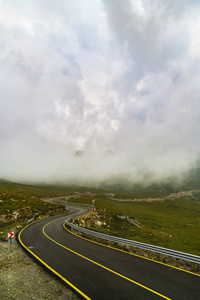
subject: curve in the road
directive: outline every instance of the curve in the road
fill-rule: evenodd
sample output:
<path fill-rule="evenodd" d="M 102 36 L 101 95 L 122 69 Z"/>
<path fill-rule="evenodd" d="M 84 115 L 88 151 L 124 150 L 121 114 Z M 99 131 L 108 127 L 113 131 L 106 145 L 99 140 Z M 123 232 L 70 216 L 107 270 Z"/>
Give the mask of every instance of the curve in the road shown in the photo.
<path fill-rule="evenodd" d="M 164 296 L 157 292 L 135 281 L 121 274 L 110 269 L 105 266 L 82 255 L 81 254 L 74 251 L 66 247 L 54 240 L 49 236 L 46 234 L 45 229 L 47 226 L 53 222 L 57 221 L 55 220 L 46 224 L 43 228 L 43 232 L 45 236 L 53 242 L 57 244 L 65 249 L 69 251 L 94 264 L 116 275 L 137 285 L 159 296 L 165 299 L 171 300 L 169 298 Z M 65 226 L 64 228 L 66 229 Z"/>
<path fill-rule="evenodd" d="M 136 299 L 180 299 L 198 299 L 200 292 L 200 285 L 199 277 L 176 269 L 169 266 L 162 265 L 142 258 L 94 243 L 71 234 L 63 228 L 63 222 L 66 216 L 61 217 L 55 217 L 37 222 L 23 229 L 19 234 L 19 241 L 25 250 L 34 257 L 44 266 L 78 293 L 82 298 L 87 299 Z M 84 208 L 76 209 L 72 208 L 71 216 L 76 216 L 87 210 Z"/>
<path fill-rule="evenodd" d="M 116 248 L 109 245 L 104 244 L 100 242 L 98 242 L 94 240 L 86 238 L 72 231 L 71 231 L 67 228 L 65 222 L 63 225 L 64 229 L 68 231 L 69 233 L 74 235 L 80 238 L 88 241 L 94 243 L 101 245 L 105 247 L 106 247 L 119 251 L 124 252 L 124 253 L 136 256 L 140 258 L 155 262 L 156 263 L 161 264 L 168 267 L 176 269 L 180 271 L 182 271 L 196 276 L 200 277 L 200 274 L 189 271 L 190 270 L 182 269 L 181 268 L 171 265 L 170 265 L 161 261 L 156 261 L 152 259 L 151 258 L 136 254 L 137 253 L 128 252 L 119 248 Z"/>
<path fill-rule="evenodd" d="M 21 239 L 21 235 L 24 230 L 31 225 L 33 225 L 34 224 L 29 224 L 20 231 L 17 238 L 21 246 L 25 249 L 27 253 L 31 254 L 32 257 L 36 259 L 36 261 L 40 263 L 41 264 L 46 268 L 53 274 L 64 282 L 78 294 L 83 297 L 83 298 L 87 300 L 92 300 L 79 289 L 69 281 L 56 271 L 52 268 L 46 263 L 41 259 L 27 247 L 24 244 Z M 78 214 L 74 214 L 74 216 L 83 214 L 81 213 L 85 210 L 81 209 Z M 63 216 L 60 218 L 63 219 Z M 55 221 L 52 221 L 49 223 L 53 222 Z M 37 222 L 39 222 L 38 220 Z M 62 246 L 61 244 L 60 246 Z"/>

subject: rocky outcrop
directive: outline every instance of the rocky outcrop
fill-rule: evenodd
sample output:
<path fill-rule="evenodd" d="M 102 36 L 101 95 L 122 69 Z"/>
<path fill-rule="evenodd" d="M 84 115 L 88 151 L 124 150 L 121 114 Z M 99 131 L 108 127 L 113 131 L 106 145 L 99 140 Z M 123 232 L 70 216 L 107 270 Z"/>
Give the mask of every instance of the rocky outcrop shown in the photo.
<path fill-rule="evenodd" d="M 140 224 L 135 217 L 131 216 L 124 215 L 120 213 L 117 213 L 115 216 L 118 218 L 123 220 L 129 223 L 130 224 L 132 224 L 138 227 L 139 228 L 141 228 L 141 225 Z"/>
<path fill-rule="evenodd" d="M 102 226 L 102 222 L 100 221 L 99 220 L 96 214 L 91 214 L 93 215 L 88 216 L 85 218 L 81 218 L 79 217 L 72 220 L 72 223 L 79 226 L 80 227 L 81 227 L 89 229 L 96 229 L 101 226 Z"/>
<path fill-rule="evenodd" d="M 136 218 L 132 216 L 127 216 L 120 213 L 118 213 L 114 215 L 109 211 L 105 209 L 98 209 L 97 211 L 88 213 L 84 216 L 75 218 L 72 221 L 72 223 L 79 226 L 80 227 L 86 228 L 92 230 L 98 230 L 103 231 L 105 230 L 110 231 L 110 225 L 111 227 L 114 222 L 116 222 L 116 217 L 132 225 L 136 226 L 141 229 L 141 225 L 140 224 Z"/>
<path fill-rule="evenodd" d="M 19 221 L 24 222 L 33 217 L 38 218 L 36 217 L 42 216 L 42 212 L 39 210 L 35 208 L 28 206 L 21 208 L 13 212 L 9 211 L 11 210 L 6 210 L 6 214 L 4 214 L 0 215 L 0 223 L 5 224 L 9 222 L 15 222 Z M 53 209 L 49 209 L 45 214 L 47 216 L 53 216 L 59 214 L 66 213 L 70 210 L 69 209 L 63 206 L 61 206 Z"/>

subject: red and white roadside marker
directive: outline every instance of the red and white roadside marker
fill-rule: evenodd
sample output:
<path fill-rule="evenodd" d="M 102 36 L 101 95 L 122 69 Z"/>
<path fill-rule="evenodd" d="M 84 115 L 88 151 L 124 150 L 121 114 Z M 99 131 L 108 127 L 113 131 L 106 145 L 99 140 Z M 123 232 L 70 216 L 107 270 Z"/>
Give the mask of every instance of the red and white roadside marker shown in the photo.
<path fill-rule="evenodd" d="M 14 232 L 12 231 L 8 233 L 8 239 L 10 239 L 14 238 Z"/>
<path fill-rule="evenodd" d="M 9 233 L 8 231 L 8 243 L 10 243 L 10 254 L 11 252 L 11 244 L 15 243 L 14 242 L 14 231 L 10 231 Z"/>

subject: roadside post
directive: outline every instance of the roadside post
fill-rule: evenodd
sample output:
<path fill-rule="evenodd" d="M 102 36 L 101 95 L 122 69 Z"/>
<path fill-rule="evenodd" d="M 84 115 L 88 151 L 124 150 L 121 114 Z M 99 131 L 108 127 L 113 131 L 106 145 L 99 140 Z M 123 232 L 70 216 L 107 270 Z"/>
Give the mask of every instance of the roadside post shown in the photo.
<path fill-rule="evenodd" d="M 10 231 L 8 234 L 8 242 L 10 245 L 10 254 L 11 252 L 11 244 L 15 243 L 14 242 L 14 231 Z"/>
<path fill-rule="evenodd" d="M 93 198 L 92 203 L 94 205 L 95 205 L 95 200 Z M 94 206 L 93 208 L 93 212 L 94 211 L 96 210 Z"/>

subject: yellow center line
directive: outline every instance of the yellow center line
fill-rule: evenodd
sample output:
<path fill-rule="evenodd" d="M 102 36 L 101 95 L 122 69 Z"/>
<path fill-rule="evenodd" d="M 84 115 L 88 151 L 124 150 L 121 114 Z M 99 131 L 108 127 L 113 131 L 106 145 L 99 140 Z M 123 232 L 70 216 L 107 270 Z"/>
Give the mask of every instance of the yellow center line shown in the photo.
<path fill-rule="evenodd" d="M 68 248 L 54 240 L 48 236 L 45 232 L 45 228 L 50 224 L 58 220 L 54 220 L 46 224 L 43 228 L 43 232 L 45 236 L 53 242 L 67 250 L 74 254 L 75 254 L 88 261 L 110 272 L 120 277 L 137 285 L 159 296 L 165 299 L 170 300 L 172 300 L 171 299 L 149 288 L 127 277 L 122 275 L 122 274 L 116 272 L 100 264 L 84 256 L 79 253 L 76 252 L 71 249 Z"/>
<path fill-rule="evenodd" d="M 79 289 L 66 279 L 60 274 L 52 268 L 41 259 L 28 248 L 25 246 L 21 239 L 21 234 L 27 227 L 31 225 L 30 223 L 29 225 L 23 228 L 20 232 L 18 236 L 18 239 L 21 245 L 33 256 L 39 261 L 48 269 L 68 285 L 73 289 L 85 299 L 88 300 L 93 300 L 90 298 Z M 61 219 L 64 217 L 60 218 Z M 66 216 L 65 217 L 66 219 Z"/>
<path fill-rule="evenodd" d="M 178 267 L 164 263 L 163 262 L 154 260 L 150 258 L 139 255 L 134 253 L 128 252 L 124 250 L 112 247 L 113 246 L 102 244 L 104 243 L 99 242 L 86 238 L 83 237 L 67 229 L 65 225 L 66 225 L 64 222 L 63 226 L 69 233 L 74 235 L 81 239 L 87 240 L 89 242 L 101 245 L 101 246 L 113 249 L 113 250 L 118 251 L 131 255 L 144 259 L 150 261 L 154 263 L 160 264 L 172 268 L 170 269 L 175 269 L 180 271 L 183 272 L 188 273 L 192 275 L 200 277 L 200 274 L 195 273 L 188 270 L 182 269 Z"/>

